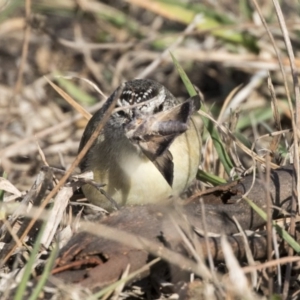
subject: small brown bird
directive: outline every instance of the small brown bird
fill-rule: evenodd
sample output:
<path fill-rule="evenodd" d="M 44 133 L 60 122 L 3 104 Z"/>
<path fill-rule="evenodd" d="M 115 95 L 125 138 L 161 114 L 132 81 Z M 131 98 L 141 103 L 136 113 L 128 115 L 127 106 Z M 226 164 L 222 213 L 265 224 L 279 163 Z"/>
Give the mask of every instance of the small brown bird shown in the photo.
<path fill-rule="evenodd" d="M 159 202 L 171 196 L 177 196 L 187 188 L 196 175 L 200 160 L 201 141 L 199 116 L 194 114 L 200 107 L 200 98 L 196 96 L 182 102 L 177 99 L 162 85 L 154 81 L 141 79 L 126 82 L 115 107 L 124 108 L 113 113 L 95 142 L 81 162 L 80 167 L 82 171 L 93 171 L 95 182 L 106 184 L 103 189 L 120 205 L 135 205 Z M 108 210 L 112 210 L 112 203 L 92 185 L 86 184 L 83 188 L 84 193 L 90 202 Z M 84 147 L 105 112 L 104 106 L 93 115 L 88 123 L 80 143 L 79 151 Z M 107 100 L 107 105 L 113 101 L 117 89 Z"/>

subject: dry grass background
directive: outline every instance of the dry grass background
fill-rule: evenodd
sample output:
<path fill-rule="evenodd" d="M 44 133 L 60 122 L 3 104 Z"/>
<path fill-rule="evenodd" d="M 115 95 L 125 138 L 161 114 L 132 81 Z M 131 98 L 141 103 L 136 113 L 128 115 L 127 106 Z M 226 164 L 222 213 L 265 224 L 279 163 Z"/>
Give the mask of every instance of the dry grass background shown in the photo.
<path fill-rule="evenodd" d="M 105 98 L 89 82 L 95 83 L 104 95 L 108 95 L 122 82 L 135 78 L 152 78 L 163 84 L 177 97 L 188 97 L 187 92 L 172 62 L 169 52 L 171 51 L 183 67 L 193 84 L 200 89 L 211 112 L 220 124 L 229 124 L 239 139 L 250 147 L 256 139 L 255 150 L 261 156 L 270 150 L 269 144 L 273 139 L 267 135 L 273 132 L 291 128 L 291 117 L 277 56 L 252 1 L 202 1 L 200 5 L 195 1 L 172 0 L 166 1 L 134 1 L 58 0 L 12 1 L 0 1 L 0 172 L 23 194 L 33 185 L 41 166 L 47 163 L 53 167 L 68 169 L 76 157 L 78 146 L 86 121 L 55 92 L 44 76 L 53 81 L 92 113 Z M 269 1 L 261 1 L 260 8 L 267 21 L 281 55 L 290 90 L 294 90 L 287 52 L 273 4 Z M 300 9 L 298 2 L 289 0 L 281 4 L 295 55 L 295 66 L 300 67 L 299 53 Z M 204 134 L 202 169 L 224 177 L 224 172 L 217 159 L 208 136 Z M 280 164 L 284 160 L 289 158 L 290 138 L 287 134 L 274 150 L 273 162 Z M 269 71 L 277 101 L 276 105 L 280 114 L 281 127 L 274 121 L 270 93 L 267 82 Z M 252 159 L 238 151 L 242 165 L 247 168 L 252 165 Z M 236 91 L 223 106 L 225 100 L 237 86 Z M 64 224 L 73 224 L 65 215 Z M 4 200 L 8 198 L 12 193 L 5 193 Z M 19 195 L 15 190 L 12 194 Z"/>

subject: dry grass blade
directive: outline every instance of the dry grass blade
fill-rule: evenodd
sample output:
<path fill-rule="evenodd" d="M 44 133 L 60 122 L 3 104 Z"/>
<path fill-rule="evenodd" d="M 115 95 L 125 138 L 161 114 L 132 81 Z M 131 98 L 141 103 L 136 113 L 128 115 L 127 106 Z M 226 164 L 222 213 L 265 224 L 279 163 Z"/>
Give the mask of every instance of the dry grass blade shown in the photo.
<path fill-rule="evenodd" d="M 298 202 L 298 215 L 300 211 L 300 181 L 299 174 L 300 176 L 299 167 L 299 139 L 300 117 L 300 96 L 298 76 L 297 70 L 295 64 L 295 59 L 291 43 L 288 32 L 282 12 L 282 11 L 278 2 L 279 1 L 273 0 L 274 7 L 280 24 L 281 29 L 284 39 L 290 62 L 290 67 L 291 67 L 296 104 L 295 119 L 292 117 L 293 122 L 294 138 L 294 167 L 295 173 L 293 177 L 293 185 L 292 204 L 291 206 L 292 212 L 296 212 Z M 283 292 L 283 296 L 287 298 L 290 283 L 291 269 L 292 265 L 288 264 L 286 272 L 286 275 Z M 296 224 L 295 217 L 296 216 L 292 215 L 290 227 L 290 233 L 294 237 Z M 291 247 L 289 250 L 289 254 L 291 257 L 294 251 Z"/>
<path fill-rule="evenodd" d="M 107 98 L 107 97 L 97 85 L 98 84 L 96 84 L 92 81 L 86 78 L 85 78 L 70 74 L 62 76 L 59 76 L 65 79 L 77 79 L 85 82 L 91 86 L 94 90 L 102 96 L 102 97 Z"/>
<path fill-rule="evenodd" d="M 14 90 L 14 96 L 20 92 L 22 87 L 24 69 L 25 67 L 26 61 L 28 54 L 29 42 L 31 30 L 31 26 L 28 24 L 25 25 L 24 39 L 23 43 L 21 61 L 20 66 L 18 71 L 18 75 Z M 31 12 L 31 0 L 26 0 L 25 3 L 26 19 L 29 20 Z"/>
<path fill-rule="evenodd" d="M 50 248 L 49 247 L 53 240 L 53 238 L 56 233 L 57 229 L 61 222 L 70 198 L 73 194 L 73 190 L 72 187 L 63 187 L 58 193 L 55 199 L 54 204 L 51 210 L 44 233 L 41 240 L 41 244 L 46 248 Z"/>
<path fill-rule="evenodd" d="M 280 259 L 279 244 L 278 237 L 277 237 L 275 228 L 273 226 L 272 230 L 273 244 L 275 259 Z M 279 283 L 275 285 L 277 286 L 274 286 L 274 292 L 278 294 L 280 293 L 282 285 L 282 271 L 280 267 L 280 266 L 279 262 L 276 267 L 277 267 L 277 282 Z"/>
<path fill-rule="evenodd" d="M 240 86 L 235 87 L 229 94 L 224 101 L 224 103 L 223 104 L 217 120 L 218 124 L 219 123 L 223 122 L 226 118 L 225 111 L 229 110 L 228 109 L 228 107 L 234 96 L 235 95 L 237 94 L 240 89 L 241 89 L 242 85 L 238 85 Z"/>
<path fill-rule="evenodd" d="M 31 135 L 14 143 L 3 149 L 0 152 L 1 157 L 11 157 L 17 154 L 19 150 L 19 148 L 24 146 L 37 139 L 46 137 L 47 136 L 65 128 L 71 125 L 77 121 L 82 118 L 82 115 L 76 115 L 76 116 L 69 118 L 66 120 L 49 128 L 47 128 L 33 135 Z"/>
<path fill-rule="evenodd" d="M 274 88 L 270 75 L 269 73 L 268 80 L 268 86 L 270 93 L 271 97 L 273 114 L 274 115 L 275 127 L 278 130 L 276 131 L 281 131 L 282 129 L 280 118 L 280 114 L 278 110 L 278 103 Z M 279 136 L 274 137 L 271 142 L 269 148 L 270 148 L 270 152 L 273 153 L 276 151 L 279 145 L 281 137 L 281 135 L 277 135 Z"/>
<path fill-rule="evenodd" d="M 267 71 L 263 70 L 261 70 L 252 76 L 249 83 L 238 91 L 231 100 L 230 104 L 225 111 L 224 114 L 226 117 L 229 113 L 230 109 L 235 110 L 240 106 L 242 102 L 246 100 L 249 96 L 263 81 L 263 80 L 267 75 Z"/>
<path fill-rule="evenodd" d="M 97 224 L 96 229 L 94 223 L 82 222 L 82 229 L 94 235 L 110 240 L 118 242 L 136 249 L 141 249 L 161 258 L 170 263 L 179 266 L 181 269 L 190 271 L 210 281 L 212 278 L 211 274 L 205 265 L 199 264 L 187 258 L 182 255 L 167 248 L 156 242 L 148 240 L 140 236 L 136 236 L 127 232 L 123 231 L 101 224 Z"/>
<path fill-rule="evenodd" d="M 273 223 L 272 216 L 272 202 L 269 190 L 270 190 L 270 175 L 271 177 L 270 170 L 270 155 L 266 155 L 266 171 L 264 180 L 265 182 L 265 196 L 267 204 L 267 209 L 266 207 L 267 215 L 267 222 L 266 226 L 267 230 L 267 249 L 268 247 L 267 259 L 270 261 L 272 258 L 273 247 L 272 238 L 273 234 L 272 233 L 272 221 Z M 268 275 L 269 275 L 268 282 L 269 295 L 273 295 L 273 285 L 272 270 L 270 267 L 267 271 Z"/>
<path fill-rule="evenodd" d="M 123 283 L 118 286 L 115 290 L 114 294 L 111 299 L 112 300 L 118 300 L 120 298 L 120 294 L 122 291 L 125 285 L 125 280 Z M 126 279 L 128 277 L 130 269 L 130 265 L 127 265 L 127 266 L 123 273 L 121 277 L 121 281 L 123 279 Z"/>
<path fill-rule="evenodd" d="M 139 274 L 147 270 L 161 260 L 160 258 L 155 258 L 157 259 L 154 259 L 150 262 L 138 270 L 130 274 L 126 277 L 121 279 L 117 282 L 111 285 L 97 293 L 92 296 L 91 296 L 86 300 L 94 300 L 98 299 L 104 295 L 110 295 L 114 288 L 116 288 L 121 284 L 132 279 Z"/>
<path fill-rule="evenodd" d="M 205 241 L 206 246 L 208 255 L 208 260 L 209 266 L 211 270 L 212 273 L 214 269 L 214 264 L 211 253 L 209 245 L 208 236 L 207 226 L 205 216 L 205 207 L 203 201 L 203 199 L 200 199 L 201 209 L 202 213 L 202 217 L 203 229 Z"/>
<path fill-rule="evenodd" d="M 15 195 L 20 196 L 21 196 L 21 192 L 8 180 L 6 178 L 0 177 L 0 190 L 2 190 Z"/>
<path fill-rule="evenodd" d="M 163 16 L 168 19 L 178 21 L 182 21 L 181 15 L 177 15 L 169 11 L 167 6 L 167 9 L 164 7 L 162 2 L 156 1 L 146 0 L 142 1 L 136 0 L 125 0 L 128 2 L 135 5 L 140 6 L 148 10 L 156 13 Z M 186 19 L 186 20 L 190 20 L 193 18 L 194 14 L 192 12 L 190 13 L 189 13 Z"/>
<path fill-rule="evenodd" d="M 34 184 L 30 190 L 22 200 L 12 212 L 7 212 L 11 214 L 8 220 L 10 226 L 13 226 L 19 216 L 23 215 L 25 213 L 23 212 L 27 210 L 27 207 L 31 201 L 34 201 L 34 204 L 39 205 L 38 201 L 41 201 L 41 197 L 44 196 L 45 193 L 52 179 L 52 174 L 51 172 L 46 170 L 42 170 L 37 177 L 34 183 Z M 5 224 L 1 227 L 0 231 L 0 235 L 5 234 L 7 229 Z M 2 252 L 1 255 L 3 254 Z"/>
<path fill-rule="evenodd" d="M 209 119 L 216 124 L 218 128 L 224 132 L 224 134 L 226 134 L 230 136 L 235 142 L 238 147 L 251 157 L 257 161 L 261 163 L 265 164 L 265 159 L 261 157 L 253 151 L 248 148 L 238 140 L 236 138 L 232 132 L 231 132 L 223 126 L 218 124 L 213 118 L 206 113 L 200 110 L 198 113 Z M 275 163 L 270 163 L 271 167 L 275 169 L 278 168 L 278 165 L 274 164 Z"/>
<path fill-rule="evenodd" d="M 57 91 L 58 95 L 59 94 L 73 107 L 83 116 L 88 120 L 91 118 L 91 114 L 89 113 L 79 104 L 71 97 L 59 87 L 50 80 L 45 76 L 45 78 L 49 84 L 53 87 L 53 89 Z"/>
<path fill-rule="evenodd" d="M 273 267 L 279 264 L 285 264 L 289 263 L 298 262 L 300 261 L 300 257 L 291 257 L 287 256 L 289 257 L 284 257 L 277 259 L 258 264 L 254 266 L 247 266 L 242 268 L 245 274 L 252 272 L 254 270 L 261 270 L 267 268 Z"/>
<path fill-rule="evenodd" d="M 253 257 L 249 243 L 249 242 L 246 235 L 238 221 L 234 215 L 234 220 L 239 230 L 239 231 L 243 238 L 245 246 L 246 251 L 247 261 L 250 266 L 255 266 L 255 261 Z M 251 275 L 252 286 L 254 289 L 257 285 L 258 277 L 256 270 L 252 270 Z"/>
<path fill-rule="evenodd" d="M 222 64 L 227 67 L 231 67 L 239 69 L 243 69 L 247 68 L 253 71 L 259 71 L 264 70 L 275 71 L 279 69 L 277 60 L 273 58 L 271 59 L 266 59 L 260 58 L 255 55 L 251 54 L 242 54 L 237 56 L 235 53 L 227 53 L 215 51 L 208 52 L 199 50 L 199 51 L 179 47 L 174 51 L 174 55 L 179 59 L 183 61 L 186 56 L 193 60 L 201 62 L 213 62 L 217 63 Z M 289 68 L 288 59 L 284 57 L 283 62 L 283 70 L 286 72 L 290 72 Z M 296 58 L 296 63 L 299 68 L 300 65 L 300 60 Z"/>
<path fill-rule="evenodd" d="M 235 256 L 234 255 L 232 250 L 225 236 L 222 236 L 221 239 L 222 249 L 224 253 L 226 265 L 229 271 L 230 286 L 231 287 L 229 288 L 234 290 L 236 294 L 245 299 L 255 299 L 248 286 L 248 282 L 246 277 Z"/>

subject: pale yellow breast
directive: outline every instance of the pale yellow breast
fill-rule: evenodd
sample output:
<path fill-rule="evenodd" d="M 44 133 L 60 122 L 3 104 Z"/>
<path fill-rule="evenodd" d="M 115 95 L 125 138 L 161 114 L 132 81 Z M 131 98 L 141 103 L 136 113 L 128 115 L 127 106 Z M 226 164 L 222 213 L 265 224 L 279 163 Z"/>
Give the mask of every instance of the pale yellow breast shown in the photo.
<path fill-rule="evenodd" d="M 173 195 L 177 195 L 184 191 L 195 177 L 197 172 L 200 158 L 200 151 L 201 141 L 199 131 L 196 127 L 201 125 L 195 124 L 196 118 L 193 118 L 190 122 L 188 131 L 176 138 L 170 148 L 173 157 L 174 169 L 174 176 L 172 189 L 162 175 L 155 166 L 143 153 L 130 143 L 126 137 L 121 137 L 114 140 L 113 148 L 108 152 L 105 146 L 105 141 L 94 152 L 94 156 L 91 160 L 89 168 L 94 171 L 95 181 L 108 184 L 103 188 L 115 201 L 121 205 L 136 205 L 140 204 L 160 202 Z M 86 184 L 83 188 L 85 194 L 89 201 L 106 209 L 110 210 L 111 206 L 110 202 L 92 186 Z M 113 141 L 106 141 L 111 143 Z"/>

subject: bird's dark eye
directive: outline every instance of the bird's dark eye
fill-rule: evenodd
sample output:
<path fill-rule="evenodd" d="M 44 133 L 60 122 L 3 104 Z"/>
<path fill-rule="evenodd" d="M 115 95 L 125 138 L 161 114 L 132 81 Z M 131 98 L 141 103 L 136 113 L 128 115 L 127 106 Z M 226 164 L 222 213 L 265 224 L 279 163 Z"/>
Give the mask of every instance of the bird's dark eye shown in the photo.
<path fill-rule="evenodd" d="M 119 112 L 118 110 L 118 115 L 121 117 L 126 117 L 126 115 L 124 111 L 120 110 Z"/>
<path fill-rule="evenodd" d="M 154 112 L 155 113 L 159 112 L 163 110 L 163 104 L 161 104 L 157 107 L 155 107 Z"/>
<path fill-rule="evenodd" d="M 122 111 L 118 111 L 117 114 L 117 116 L 121 123 L 127 124 L 132 117 L 126 113 L 127 112 L 120 110 Z"/>

